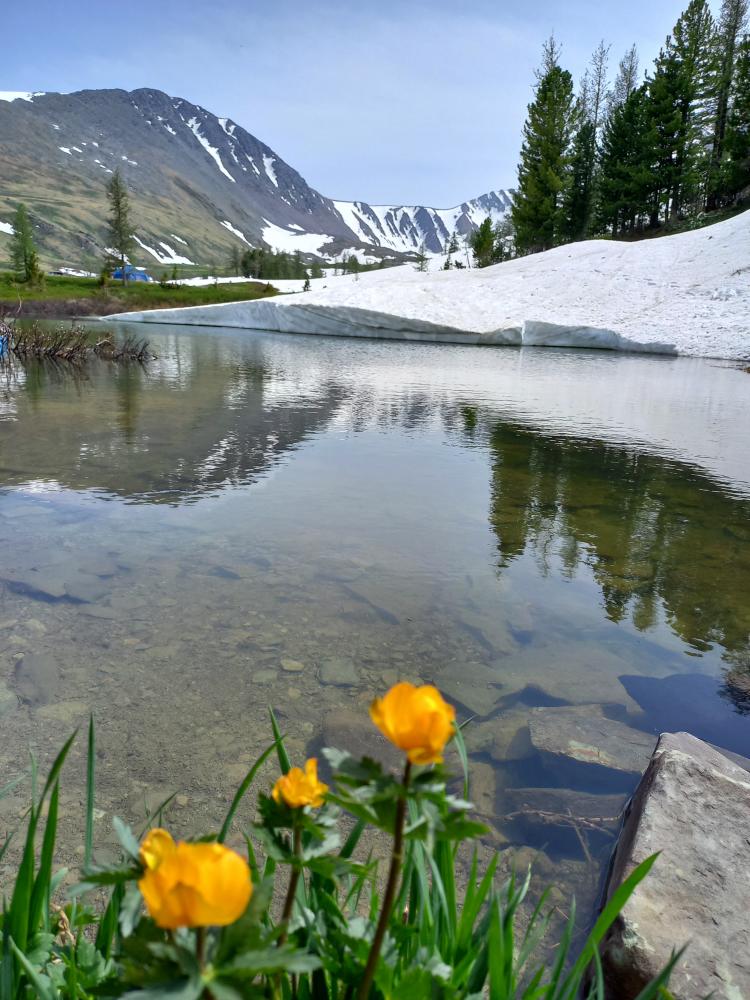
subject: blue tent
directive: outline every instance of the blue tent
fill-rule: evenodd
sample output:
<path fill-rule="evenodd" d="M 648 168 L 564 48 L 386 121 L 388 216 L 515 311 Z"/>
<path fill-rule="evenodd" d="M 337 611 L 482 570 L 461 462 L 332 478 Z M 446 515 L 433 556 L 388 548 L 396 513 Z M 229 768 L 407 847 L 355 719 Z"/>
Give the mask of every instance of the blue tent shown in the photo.
<path fill-rule="evenodd" d="M 130 264 L 125 264 L 125 281 L 137 281 L 150 282 L 153 280 L 144 270 L 137 268 Z M 112 274 L 112 278 L 116 280 L 122 280 L 123 275 L 121 267 L 117 267 Z"/>

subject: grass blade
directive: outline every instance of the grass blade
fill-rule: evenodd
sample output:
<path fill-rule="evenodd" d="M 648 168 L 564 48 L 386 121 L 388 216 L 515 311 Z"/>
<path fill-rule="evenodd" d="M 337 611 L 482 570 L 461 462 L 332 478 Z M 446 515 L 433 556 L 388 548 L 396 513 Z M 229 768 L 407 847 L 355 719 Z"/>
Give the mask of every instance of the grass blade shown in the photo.
<path fill-rule="evenodd" d="M 605 934 L 639 884 L 648 874 L 658 857 L 658 853 L 651 856 L 638 865 L 616 890 L 602 911 L 593 928 L 580 955 L 567 976 L 564 983 L 563 996 L 574 996 L 593 955 Z"/>
<path fill-rule="evenodd" d="M 284 775 L 288 773 L 291 768 L 291 763 L 285 748 L 282 735 L 273 709 L 269 708 L 270 717 L 280 768 Z"/>
<path fill-rule="evenodd" d="M 37 997 L 43 1000 L 57 1000 L 57 991 L 49 984 L 43 980 L 28 960 L 26 956 L 11 938 L 10 946 L 16 958 L 23 968 L 29 980 L 35 991 Z"/>
<path fill-rule="evenodd" d="M 219 843 L 224 843 L 227 836 L 236 812 L 242 799 L 248 790 L 255 778 L 260 768 L 265 762 L 274 750 L 278 748 L 277 740 L 273 742 L 261 755 L 248 772 L 236 792 L 221 828 L 217 839 Z"/>
<path fill-rule="evenodd" d="M 86 803 L 84 858 L 84 870 L 88 870 L 91 864 L 93 849 L 93 835 L 95 784 L 95 738 L 93 714 L 89 719 L 87 762 Z"/>
<path fill-rule="evenodd" d="M 29 931 L 31 935 L 35 934 L 41 925 L 48 930 L 50 887 L 57 829 L 59 794 L 59 783 L 55 783 L 52 792 L 40 857 L 39 869 L 34 883 L 30 901 L 29 916 Z"/>
<path fill-rule="evenodd" d="M 72 745 L 77 736 L 78 730 L 76 730 L 66 742 L 56 758 L 49 773 L 42 792 L 41 800 L 43 801 L 49 791 L 57 781 L 61 769 Z"/>

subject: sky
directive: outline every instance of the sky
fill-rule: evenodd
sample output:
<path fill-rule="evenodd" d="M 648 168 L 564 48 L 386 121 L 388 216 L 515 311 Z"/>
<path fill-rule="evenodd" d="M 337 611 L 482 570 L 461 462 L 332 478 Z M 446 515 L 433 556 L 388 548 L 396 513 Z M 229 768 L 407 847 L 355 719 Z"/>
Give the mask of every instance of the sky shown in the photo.
<path fill-rule="evenodd" d="M 611 44 L 612 72 L 627 47 L 636 42 L 646 70 L 688 0 L 376 0 L 157 0 L 144 4 L 35 0 L 32 17 L 24 4 L 7 5 L 2 13 L 3 57 L 0 63 L 0 90 L 69 92 L 87 88 L 155 88 L 186 99 L 218 115 L 230 117 L 275 150 L 315 188 L 329 197 L 380 204 L 421 204 L 446 208 L 493 189 L 514 186 L 523 124 L 543 41 L 552 33 L 562 45 L 562 63 L 578 80 L 600 39 Z"/>

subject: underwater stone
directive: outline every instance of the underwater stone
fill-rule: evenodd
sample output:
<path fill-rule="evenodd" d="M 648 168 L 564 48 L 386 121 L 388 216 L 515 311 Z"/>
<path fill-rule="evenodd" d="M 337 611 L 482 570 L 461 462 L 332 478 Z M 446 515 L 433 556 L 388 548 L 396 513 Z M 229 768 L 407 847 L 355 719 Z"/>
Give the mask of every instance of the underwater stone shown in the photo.
<path fill-rule="evenodd" d="M 353 686 L 358 684 L 360 679 L 358 669 L 354 662 L 347 658 L 331 658 L 323 661 L 320 667 L 320 680 L 325 684 L 344 686 Z"/>
<path fill-rule="evenodd" d="M 503 679 L 499 669 L 481 663 L 469 662 L 448 666 L 438 672 L 435 677 L 435 684 L 449 701 L 457 701 L 472 713 L 480 717 L 488 716 L 504 696 L 506 692 L 500 688 Z"/>
<path fill-rule="evenodd" d="M 35 706 L 48 704 L 55 699 L 60 685 L 60 679 L 58 666 L 50 655 L 42 653 L 28 653 L 16 664 L 15 673 L 16 691 L 21 700 Z"/>
<path fill-rule="evenodd" d="M 297 673 L 302 672 L 305 668 L 304 663 L 298 660 L 288 659 L 281 659 L 281 666 L 284 671 L 288 672 Z"/>
<path fill-rule="evenodd" d="M 0 681 L 0 717 L 14 710 L 18 705 L 18 698 L 16 695 L 4 681 Z"/>
<path fill-rule="evenodd" d="M 532 743 L 537 750 L 551 758 L 553 762 L 557 760 L 628 773 L 641 773 L 647 764 L 655 742 L 654 737 L 606 717 L 598 705 L 531 709 L 529 716 L 529 728 Z"/>
<path fill-rule="evenodd" d="M 27 593 L 33 597 L 39 597 L 57 600 L 66 597 L 65 580 L 56 567 L 45 567 L 7 572 L 2 578 L 15 590 Z"/>

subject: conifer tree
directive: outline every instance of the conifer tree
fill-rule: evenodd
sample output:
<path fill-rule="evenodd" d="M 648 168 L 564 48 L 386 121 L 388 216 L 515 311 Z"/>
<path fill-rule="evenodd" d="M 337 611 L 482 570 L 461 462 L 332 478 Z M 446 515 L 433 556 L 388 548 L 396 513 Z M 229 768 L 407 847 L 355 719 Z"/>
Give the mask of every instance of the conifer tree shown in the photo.
<path fill-rule="evenodd" d="M 675 219 L 686 209 L 695 208 L 706 183 L 705 141 L 709 127 L 708 97 L 710 86 L 712 58 L 713 20 L 706 0 L 692 0 L 679 19 L 656 60 L 654 73 L 649 82 L 649 109 L 656 138 L 655 160 L 654 164 L 656 187 L 659 192 L 658 204 L 651 220 L 654 225 L 661 209 L 666 224 Z"/>
<path fill-rule="evenodd" d="M 672 50 L 663 48 L 656 60 L 654 73 L 648 84 L 648 110 L 655 141 L 653 166 L 654 188 L 656 195 L 650 214 L 650 225 L 656 226 L 663 210 L 664 222 L 670 223 L 673 193 L 680 187 L 676 156 L 676 152 L 683 142 L 683 126 L 680 108 L 680 98 L 682 79 L 679 63 Z"/>
<path fill-rule="evenodd" d="M 590 233 L 593 221 L 596 189 L 598 150 L 601 129 L 604 121 L 608 88 L 608 64 L 609 48 L 602 40 L 593 54 L 588 68 L 582 79 L 576 109 L 576 125 L 571 154 L 570 181 L 567 189 L 563 212 L 562 234 L 567 241 L 585 239 Z"/>
<path fill-rule="evenodd" d="M 470 237 L 470 243 L 473 259 L 476 267 L 481 268 L 491 265 L 494 261 L 494 254 L 495 240 L 492 222 L 488 215 Z"/>
<path fill-rule="evenodd" d="M 731 108 L 728 119 L 725 137 L 725 152 L 720 187 L 727 199 L 732 200 L 750 186 L 750 36 L 746 35 L 739 44 L 731 98 Z"/>
<path fill-rule="evenodd" d="M 520 252 L 533 252 L 548 249 L 563 239 L 563 217 L 562 208 L 569 176 L 571 142 L 575 121 L 572 76 L 558 65 L 559 48 L 551 38 L 544 46 L 542 67 L 538 72 L 534 101 L 529 105 L 518 173 L 518 183 L 512 206 L 512 218 L 516 233 L 516 242 Z"/>
<path fill-rule="evenodd" d="M 608 116 L 612 114 L 614 109 L 623 105 L 632 92 L 638 87 L 639 60 L 636 46 L 634 44 L 624 55 L 619 64 L 617 74 L 612 89 L 608 95 Z"/>
<path fill-rule="evenodd" d="M 35 284 L 41 277 L 37 252 L 34 245 L 33 232 L 27 209 L 24 203 L 19 203 L 13 218 L 13 230 L 11 244 L 11 257 L 14 270 L 19 281 Z"/>
<path fill-rule="evenodd" d="M 492 262 L 497 263 L 512 259 L 515 255 L 515 233 L 511 218 L 507 214 L 495 224 L 493 231 L 493 249 Z"/>
<path fill-rule="evenodd" d="M 631 92 L 624 102 L 612 110 L 605 125 L 602 139 L 601 162 L 598 196 L 598 223 L 601 228 L 610 229 L 613 235 L 632 233 L 641 228 L 646 216 L 653 217 L 659 206 L 656 178 L 653 168 L 656 152 L 657 137 L 650 112 L 648 86 L 645 84 Z"/>
<path fill-rule="evenodd" d="M 428 270 L 428 260 L 424 241 L 422 241 L 419 246 L 416 259 L 417 259 L 416 270 L 423 273 Z"/>
<path fill-rule="evenodd" d="M 589 234 L 592 222 L 594 203 L 594 178 L 597 156 L 596 133 L 594 123 L 588 116 L 581 114 L 580 124 L 574 137 L 571 156 L 570 182 L 567 189 L 563 213 L 562 233 L 566 240 L 573 241 L 585 239 Z"/>
<path fill-rule="evenodd" d="M 721 180 L 727 128 L 730 112 L 730 102 L 733 89 L 738 49 L 748 16 L 748 0 L 723 0 L 722 4 L 716 41 L 715 113 L 709 172 L 708 208 L 716 208 L 722 200 Z"/>
<path fill-rule="evenodd" d="M 109 225 L 109 238 L 110 246 L 121 268 L 121 278 L 124 285 L 127 281 L 126 266 L 128 257 L 132 249 L 133 241 L 133 232 L 130 220 L 129 201 L 127 189 L 118 167 L 114 172 L 107 186 L 107 194 L 110 206 Z"/>
<path fill-rule="evenodd" d="M 672 194 L 672 207 L 675 214 L 686 207 L 696 206 L 705 193 L 708 170 L 706 139 L 711 127 L 710 94 L 714 54 L 714 20 L 706 0 L 692 0 L 675 25 L 672 38 L 668 40 L 667 46 L 678 62 L 680 76 L 678 102 L 680 125 L 677 147 L 675 151 L 676 187 Z"/>

